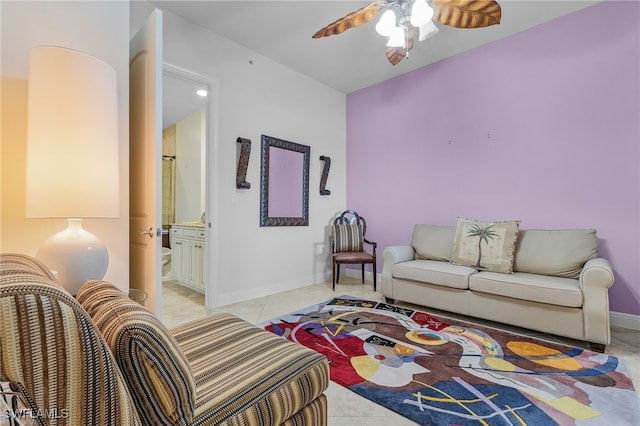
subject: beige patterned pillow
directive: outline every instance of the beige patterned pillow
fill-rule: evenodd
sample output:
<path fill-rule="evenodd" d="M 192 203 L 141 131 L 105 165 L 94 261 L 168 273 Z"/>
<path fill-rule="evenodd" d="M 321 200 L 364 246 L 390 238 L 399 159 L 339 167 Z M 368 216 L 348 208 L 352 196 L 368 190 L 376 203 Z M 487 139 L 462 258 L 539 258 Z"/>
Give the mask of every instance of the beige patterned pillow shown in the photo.
<path fill-rule="evenodd" d="M 364 245 L 363 238 L 364 240 L 363 227 L 359 224 L 333 224 L 334 250 L 336 253 L 343 252 L 364 252 Z"/>
<path fill-rule="evenodd" d="M 514 250 L 519 228 L 520 221 L 485 222 L 462 218 L 458 218 L 454 241 L 451 263 L 457 265 L 468 266 L 482 270 L 506 273 L 513 273 Z"/>

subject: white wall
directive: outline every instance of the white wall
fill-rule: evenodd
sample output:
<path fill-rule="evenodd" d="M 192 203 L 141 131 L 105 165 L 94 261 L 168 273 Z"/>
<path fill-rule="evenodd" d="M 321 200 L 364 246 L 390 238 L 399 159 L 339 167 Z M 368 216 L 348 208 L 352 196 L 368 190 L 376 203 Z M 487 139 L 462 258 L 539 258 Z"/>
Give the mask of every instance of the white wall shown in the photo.
<path fill-rule="evenodd" d="M 204 76 L 212 82 L 214 104 L 210 115 L 213 122 L 210 130 L 209 151 L 212 156 L 212 170 L 208 171 L 208 212 L 213 228 L 208 237 L 210 278 L 214 284 L 214 291 L 208 294 L 209 304 L 218 306 L 324 281 L 328 271 L 326 245 L 327 229 L 332 219 L 346 205 L 346 99 L 345 95 L 166 11 L 164 15 L 164 61 Z M 259 227 L 260 174 L 260 140 L 261 134 L 311 146 L 309 227 Z M 247 190 L 238 190 L 235 186 L 238 136 L 252 140 L 247 180 L 252 186 Z M 332 158 L 332 166 L 327 184 L 331 196 L 319 196 L 319 184 L 323 163 L 318 159 L 321 154 Z M 139 27 L 152 8 L 148 3 L 131 2 L 132 31 Z"/>
<path fill-rule="evenodd" d="M 100 58 L 113 66 L 117 72 L 118 80 L 120 187 L 120 218 L 107 220 L 84 220 L 84 227 L 101 238 L 106 245 L 110 256 L 110 264 L 105 278 L 124 289 L 128 288 L 129 273 L 128 224 L 128 175 L 128 85 L 129 1 L 109 2 L 76 2 L 55 1 L 31 2 L 2 0 L 0 4 L 1 24 L 2 78 L 2 139 L 0 144 L 2 168 L 0 174 L 1 179 L 0 252 L 16 252 L 34 255 L 41 243 L 50 236 L 66 227 L 66 220 L 25 219 L 26 104 L 29 49 L 34 46 L 51 45 L 66 47 L 85 52 Z"/>
<path fill-rule="evenodd" d="M 203 142 L 206 132 L 204 125 L 206 118 L 205 112 L 201 110 L 195 112 L 176 123 L 176 195 L 175 199 L 176 207 L 176 223 L 199 221 L 202 213 L 205 209 L 203 187 L 204 183 L 203 174 L 203 163 L 206 153 L 203 149 Z"/>

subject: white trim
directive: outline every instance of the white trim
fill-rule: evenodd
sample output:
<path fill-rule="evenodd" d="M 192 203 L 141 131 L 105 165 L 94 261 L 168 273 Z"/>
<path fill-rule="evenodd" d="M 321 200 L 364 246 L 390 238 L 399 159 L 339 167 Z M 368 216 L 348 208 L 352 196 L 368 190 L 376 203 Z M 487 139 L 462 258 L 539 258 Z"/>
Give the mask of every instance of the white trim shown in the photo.
<path fill-rule="evenodd" d="M 341 269 L 341 276 L 346 276 L 362 280 L 362 273 L 359 265 L 355 268 L 349 268 L 345 266 Z M 373 278 L 373 272 L 365 270 L 365 281 L 372 282 Z M 381 280 L 381 274 L 379 271 L 376 275 L 377 277 L 377 283 L 379 284 Z M 332 280 L 331 273 L 329 273 L 328 281 Z"/>
<path fill-rule="evenodd" d="M 218 79 L 209 77 L 203 74 L 198 73 L 169 62 L 163 62 L 163 78 L 166 73 L 172 77 L 191 83 L 206 85 L 209 92 L 207 103 L 207 120 L 205 132 L 206 145 L 205 156 L 205 205 L 206 223 L 205 227 L 206 239 L 204 259 L 205 305 L 209 310 L 221 305 L 215 302 L 217 298 L 218 269 L 218 257 L 219 249 L 218 244 L 219 240 L 213 237 L 213 231 L 219 227 L 217 222 L 219 215 L 217 211 L 216 198 L 213 194 L 218 178 L 215 172 L 215 163 L 219 149 L 218 136 L 219 84 Z"/>
<path fill-rule="evenodd" d="M 640 315 L 624 313 L 620 312 L 610 312 L 610 324 L 613 326 L 629 329 L 633 330 L 640 331 Z"/>

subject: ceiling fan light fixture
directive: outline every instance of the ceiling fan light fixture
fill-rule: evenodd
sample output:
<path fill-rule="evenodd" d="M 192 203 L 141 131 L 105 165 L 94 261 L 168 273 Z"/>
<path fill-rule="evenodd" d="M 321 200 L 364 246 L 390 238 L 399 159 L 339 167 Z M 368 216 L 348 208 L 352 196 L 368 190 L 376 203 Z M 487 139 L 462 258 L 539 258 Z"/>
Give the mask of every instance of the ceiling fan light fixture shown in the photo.
<path fill-rule="evenodd" d="M 414 0 L 411 10 L 411 16 L 410 20 L 411 24 L 415 27 L 421 27 L 426 24 L 433 18 L 434 12 L 432 8 L 427 4 L 426 0 Z"/>
<path fill-rule="evenodd" d="M 392 34 L 391 35 L 388 40 L 387 45 L 389 47 L 404 47 L 405 45 L 405 30 L 401 27 L 395 27 Z"/>
<path fill-rule="evenodd" d="M 419 28 L 419 41 L 424 41 L 424 40 L 433 36 L 439 32 L 439 28 L 436 26 L 432 20 L 429 20 L 428 22 Z"/>
<path fill-rule="evenodd" d="M 496 0 L 372 0 L 369 4 L 356 10 L 333 22 L 313 34 L 314 39 L 340 34 L 349 29 L 358 27 L 377 19 L 375 29 L 381 35 L 387 38 L 386 57 L 391 64 L 395 65 L 408 56 L 409 51 L 413 48 L 417 41 L 422 41 L 438 33 L 439 29 L 434 23 L 456 28 L 481 28 L 499 24 L 502 16 L 501 7 Z"/>
<path fill-rule="evenodd" d="M 383 13 L 375 27 L 377 33 L 383 36 L 387 36 L 388 37 L 392 35 L 396 27 L 396 16 L 393 10 L 389 9 Z"/>

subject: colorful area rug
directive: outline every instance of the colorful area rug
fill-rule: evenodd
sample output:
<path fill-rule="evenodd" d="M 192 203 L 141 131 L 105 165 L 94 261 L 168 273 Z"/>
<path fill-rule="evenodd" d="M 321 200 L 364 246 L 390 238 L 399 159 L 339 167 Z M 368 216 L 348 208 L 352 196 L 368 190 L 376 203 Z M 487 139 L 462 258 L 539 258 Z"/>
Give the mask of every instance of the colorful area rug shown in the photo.
<path fill-rule="evenodd" d="M 570 347 L 474 324 L 434 317 L 427 313 L 389 304 L 343 296 L 279 317 L 259 325 L 268 330 L 326 355 L 330 363 L 331 380 L 422 425 L 640 425 L 639 400 L 623 360 L 584 349 Z"/>

